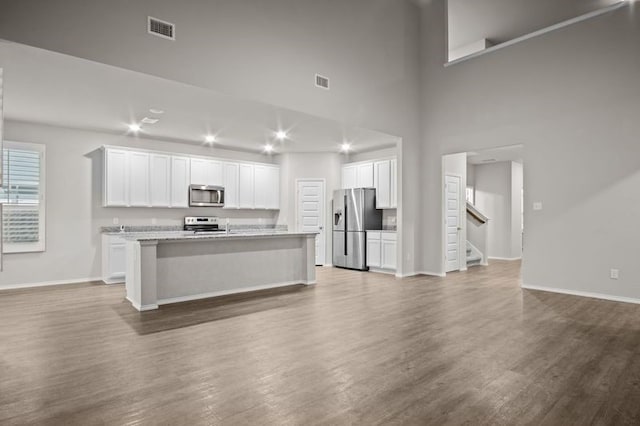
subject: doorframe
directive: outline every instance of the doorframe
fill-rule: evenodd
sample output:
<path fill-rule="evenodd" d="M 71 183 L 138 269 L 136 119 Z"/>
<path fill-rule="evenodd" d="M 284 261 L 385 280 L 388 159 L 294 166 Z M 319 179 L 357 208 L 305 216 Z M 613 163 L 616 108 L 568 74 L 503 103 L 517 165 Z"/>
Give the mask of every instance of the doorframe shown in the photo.
<path fill-rule="evenodd" d="M 447 224 L 446 181 L 447 176 L 457 177 L 459 180 L 458 192 L 460 205 L 459 219 L 460 230 L 458 233 L 458 269 L 450 272 L 458 271 L 462 272 L 467 270 L 466 263 L 466 214 L 462 214 L 466 208 L 466 183 L 461 175 L 454 173 L 446 173 L 443 169 L 442 180 L 442 239 L 443 244 L 442 247 L 442 270 L 445 276 L 447 273 Z M 465 209 L 461 207 L 464 205 Z"/>
<path fill-rule="evenodd" d="M 330 262 L 328 264 L 327 260 L 328 234 L 326 223 L 327 212 L 326 179 L 324 178 L 295 178 L 295 199 L 294 203 L 295 207 L 294 210 L 295 214 L 294 221 L 296 227 L 296 231 L 299 231 L 299 190 L 298 192 L 299 183 L 304 182 L 322 182 L 322 197 L 324 206 L 321 216 L 321 223 L 324 233 L 324 261 L 321 266 L 332 266 Z"/>

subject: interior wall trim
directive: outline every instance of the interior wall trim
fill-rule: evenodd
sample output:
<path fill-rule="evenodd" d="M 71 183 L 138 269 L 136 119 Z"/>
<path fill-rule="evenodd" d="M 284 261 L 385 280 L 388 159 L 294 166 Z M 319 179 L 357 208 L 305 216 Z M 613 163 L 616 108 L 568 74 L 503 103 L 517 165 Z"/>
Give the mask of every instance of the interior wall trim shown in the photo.
<path fill-rule="evenodd" d="M 541 286 L 524 284 L 520 285 L 522 289 L 540 291 L 563 294 L 604 300 L 618 302 L 636 304 L 640 304 L 640 299 L 599 293 L 586 292 L 582 291 L 565 289 Z"/>

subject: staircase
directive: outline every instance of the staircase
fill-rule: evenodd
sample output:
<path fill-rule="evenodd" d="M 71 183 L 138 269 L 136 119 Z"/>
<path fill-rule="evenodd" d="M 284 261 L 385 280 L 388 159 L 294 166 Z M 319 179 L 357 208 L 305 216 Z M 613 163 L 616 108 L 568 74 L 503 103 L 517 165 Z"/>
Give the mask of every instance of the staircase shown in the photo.
<path fill-rule="evenodd" d="M 487 239 L 487 225 L 489 218 L 482 213 L 473 204 L 466 202 L 467 218 L 467 230 L 466 253 L 466 259 L 467 267 L 482 265 L 487 265 L 485 254 L 488 250 Z"/>
<path fill-rule="evenodd" d="M 468 241 L 466 243 L 466 261 L 467 267 L 482 265 L 482 253 L 476 248 Z"/>

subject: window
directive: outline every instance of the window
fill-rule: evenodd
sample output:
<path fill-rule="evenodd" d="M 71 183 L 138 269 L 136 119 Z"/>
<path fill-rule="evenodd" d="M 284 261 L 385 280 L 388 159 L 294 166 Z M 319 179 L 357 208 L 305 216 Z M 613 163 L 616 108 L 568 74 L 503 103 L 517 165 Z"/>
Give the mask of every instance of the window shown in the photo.
<path fill-rule="evenodd" d="M 45 250 L 45 187 L 44 183 L 45 171 L 45 145 L 27 143 L 5 142 L 3 149 L 3 179 L 0 191 L 0 203 L 3 203 L 2 220 L 3 253 L 37 252 Z"/>

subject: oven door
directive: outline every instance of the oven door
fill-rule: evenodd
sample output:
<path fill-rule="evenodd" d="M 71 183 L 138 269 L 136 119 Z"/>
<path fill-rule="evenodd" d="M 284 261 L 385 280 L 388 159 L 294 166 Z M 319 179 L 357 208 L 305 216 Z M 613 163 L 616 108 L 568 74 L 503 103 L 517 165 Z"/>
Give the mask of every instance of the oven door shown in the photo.
<path fill-rule="evenodd" d="M 191 185 L 189 192 L 189 205 L 197 207 L 224 207 L 224 187 L 214 186 Z"/>

